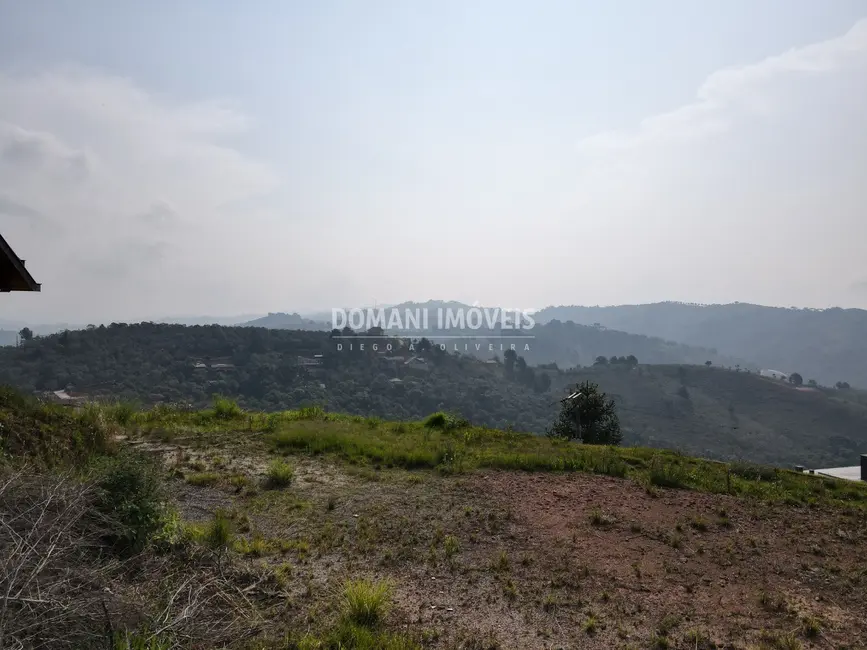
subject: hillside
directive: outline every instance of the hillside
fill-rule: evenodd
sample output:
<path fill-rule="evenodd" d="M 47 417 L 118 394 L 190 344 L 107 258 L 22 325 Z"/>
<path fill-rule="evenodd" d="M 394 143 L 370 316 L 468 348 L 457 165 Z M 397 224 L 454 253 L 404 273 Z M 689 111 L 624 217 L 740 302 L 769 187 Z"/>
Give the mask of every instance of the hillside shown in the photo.
<path fill-rule="evenodd" d="M 799 373 L 806 379 L 811 378 L 823 384 L 834 385 L 840 380 L 867 389 L 867 311 L 856 309 L 832 309 L 820 310 L 775 308 L 741 303 L 705 306 L 669 302 L 656 304 L 601 307 L 562 306 L 546 308 L 536 315 L 543 323 L 555 319 L 591 325 L 597 323 L 607 328 L 668 339 L 689 345 L 713 348 L 722 354 L 749 360 L 766 368 Z"/>
<path fill-rule="evenodd" d="M 449 337 L 460 335 L 472 338 L 457 343 L 468 344 L 467 353 L 486 359 L 501 354 L 499 346 L 505 336 L 507 343 L 530 343 L 530 349 L 525 351 L 520 347 L 528 363 L 532 365 L 555 363 L 562 367 L 590 366 L 598 356 L 617 356 L 633 354 L 647 363 L 664 363 L 701 364 L 708 360 L 718 365 L 751 367 L 748 359 L 721 354 L 717 350 L 690 345 L 654 336 L 607 330 L 571 322 L 550 322 L 547 318 L 528 329 L 520 331 L 485 326 L 475 330 L 464 328 L 437 329 L 437 314 L 448 310 L 465 312 L 472 307 L 459 302 L 430 300 L 426 302 L 406 302 L 383 309 L 394 310 L 399 314 L 428 312 L 429 316 L 428 327 L 423 330 L 406 329 L 399 332 L 386 332 L 397 336 L 426 337 L 432 340 L 441 340 L 451 346 L 456 342 Z M 278 329 L 331 330 L 331 315 L 316 314 L 317 321 L 297 314 L 274 313 L 243 324 L 249 326 Z M 478 352 L 473 348 L 476 343 L 482 344 Z M 494 348 L 491 352 L 488 344 L 493 344 Z"/>
<path fill-rule="evenodd" d="M 0 383 L 9 383 L 28 392 L 58 390 L 71 384 L 75 390 L 91 396 L 150 404 L 161 401 L 207 406 L 216 392 L 234 398 L 247 408 L 275 410 L 317 405 L 336 411 L 401 420 L 414 420 L 439 409 L 459 413 L 476 424 L 542 433 L 552 424 L 557 412 L 556 400 L 578 381 L 593 380 L 614 397 L 619 405 L 625 443 L 676 449 L 716 459 L 743 459 L 780 465 L 833 466 L 856 464 L 857 455 L 867 449 L 867 400 L 861 391 L 805 391 L 751 374 L 703 366 L 643 365 L 636 368 L 621 364 L 577 369 L 523 368 L 521 360 L 511 369 L 501 361 L 490 363 L 433 349 L 411 351 L 395 339 L 392 351 L 353 348 L 339 351 L 328 333 L 217 326 L 195 327 L 142 324 L 102 327 L 36 339 L 20 347 L 0 350 Z M 414 357 L 425 358 L 425 363 L 406 363 Z M 613 349 L 625 357 L 632 349 Z M 315 365 L 301 365 L 300 357 Z"/>
<path fill-rule="evenodd" d="M 34 541 L 12 558 L 28 570 L 1 575 L 17 596 L 0 623 L 0 633 L 16 647 L 193 649 L 216 647 L 238 650 L 507 650 L 573 648 L 738 648 L 775 649 L 850 648 L 867 633 L 867 569 L 857 541 L 865 535 L 866 486 L 756 466 L 719 464 L 648 449 L 608 449 L 470 426 L 439 418 L 405 424 L 330 414 L 315 409 L 268 414 L 242 411 L 226 400 L 206 411 L 97 409 L 62 413 L 0 392 L 0 439 L 42 426 L 77 466 L 89 451 L 89 482 L 70 481 L 68 470 L 17 473 L 15 467 L 28 460 L 28 435 L 16 436 L 24 444 L 0 464 L 0 517 L 15 524 L 0 529 L 0 547 L 16 553 L 15 533 Z M 112 435 L 125 453 L 77 442 L 81 429 L 98 432 L 95 442 Z"/>
<path fill-rule="evenodd" d="M 238 324 L 248 327 L 262 327 L 276 329 L 308 330 L 319 331 L 330 331 L 331 327 L 329 322 L 323 321 L 316 321 L 302 317 L 296 313 L 286 313 L 278 312 L 269 314 Z"/>

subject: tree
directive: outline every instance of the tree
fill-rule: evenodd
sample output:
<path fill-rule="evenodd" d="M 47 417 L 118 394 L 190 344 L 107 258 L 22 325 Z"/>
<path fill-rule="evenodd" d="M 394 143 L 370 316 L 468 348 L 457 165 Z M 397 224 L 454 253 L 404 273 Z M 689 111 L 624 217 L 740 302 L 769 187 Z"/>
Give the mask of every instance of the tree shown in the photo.
<path fill-rule="evenodd" d="M 835 385 L 838 390 L 849 390 L 850 386 L 848 382 L 840 381 L 838 381 Z"/>
<path fill-rule="evenodd" d="M 578 397 L 561 402 L 561 408 L 558 418 L 548 433 L 551 437 L 561 437 L 587 444 L 618 445 L 622 442 L 622 434 L 614 400 L 608 398 L 604 392 L 600 391 L 598 385 L 588 380 L 577 385 L 574 392 L 579 393 Z"/>
<path fill-rule="evenodd" d="M 626 362 L 630 367 L 634 367 L 638 365 L 638 360 L 636 356 L 634 355 L 630 355 L 626 357 Z"/>
<path fill-rule="evenodd" d="M 795 372 L 789 376 L 789 382 L 796 386 L 803 386 L 803 378 L 799 373 Z"/>
<path fill-rule="evenodd" d="M 20 330 L 19 335 L 22 341 L 29 341 L 33 339 L 33 332 L 27 327 L 25 327 Z"/>
<path fill-rule="evenodd" d="M 510 349 L 504 352 L 503 357 L 506 375 L 508 376 L 512 376 L 518 358 L 517 354 L 514 350 Z"/>
<path fill-rule="evenodd" d="M 596 366 L 604 365 L 608 365 L 608 359 L 604 356 L 598 356 L 595 361 L 593 365 Z"/>
<path fill-rule="evenodd" d="M 552 382 L 550 376 L 546 373 L 540 373 L 537 377 L 535 388 L 536 392 L 542 393 L 547 392 L 550 388 Z"/>
<path fill-rule="evenodd" d="M 814 388 L 818 387 L 818 383 L 817 380 L 813 379 L 809 379 L 808 382 L 808 384 L 809 386 Z"/>
<path fill-rule="evenodd" d="M 708 359 L 705 363 L 706 366 L 708 367 L 712 366 L 712 362 L 709 360 Z"/>

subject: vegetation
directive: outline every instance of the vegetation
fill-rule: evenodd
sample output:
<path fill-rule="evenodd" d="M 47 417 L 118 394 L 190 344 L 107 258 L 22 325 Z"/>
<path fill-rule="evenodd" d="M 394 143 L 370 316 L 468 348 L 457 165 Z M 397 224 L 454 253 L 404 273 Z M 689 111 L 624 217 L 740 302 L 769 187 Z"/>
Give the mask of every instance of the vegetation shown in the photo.
<path fill-rule="evenodd" d="M 688 576 L 708 574 L 738 582 L 782 534 L 803 539 L 835 529 L 837 535 L 822 541 L 822 562 L 843 561 L 843 551 L 855 553 L 867 506 L 866 487 L 746 463 L 720 464 L 653 449 L 602 446 L 486 428 L 444 413 L 398 424 L 310 408 L 268 414 L 236 409 L 231 400 L 198 411 L 162 405 L 142 412 L 109 404 L 64 410 L 7 392 L 0 411 L 4 426 L 52 422 L 53 449 L 67 451 L 30 472 L 41 445 L 17 446 L 0 467 L 0 514 L 9 525 L 0 530 L 0 590 L 17 595 L 2 605 L 0 640 L 12 646 L 144 649 L 215 647 L 268 650 L 303 648 L 387 649 L 532 647 L 541 631 L 563 648 L 590 638 L 612 648 L 627 625 L 659 647 L 710 646 L 728 619 L 705 610 L 709 631 L 687 630 L 658 603 L 696 588 Z M 770 598 L 759 596 L 753 613 L 769 631 L 763 638 L 811 639 L 821 636 L 835 642 L 852 630 L 830 626 L 818 600 L 807 610 L 763 606 Z M 606 547 L 617 548 L 617 562 L 630 546 L 616 543 L 619 535 L 642 536 L 639 559 L 652 552 L 660 575 L 634 564 L 641 590 L 622 590 L 608 578 Z M 102 442 L 83 448 L 61 439 L 77 437 L 85 423 L 99 423 L 105 437 L 127 436 L 120 451 Z M 588 492 L 596 495 L 580 517 L 537 515 L 559 504 L 572 514 Z M 776 550 L 772 560 L 779 571 L 800 572 L 804 556 L 795 553 L 792 568 Z M 861 579 L 827 572 L 830 594 Z M 654 609 L 624 608 L 622 598 L 641 599 L 652 593 Z M 570 543 L 597 545 L 600 569 L 594 554 L 577 556 Z M 673 519 L 647 521 L 676 502 L 684 504 Z M 673 487 L 674 491 L 651 508 L 639 502 Z M 484 629 L 483 620 L 503 625 L 503 610 L 511 611 L 505 630 Z M 192 488 L 182 484 L 197 474 L 217 477 Z M 268 483 L 283 489 L 263 491 L 254 479 L 264 471 Z M 778 517 L 761 537 L 755 529 L 766 517 Z M 576 474 L 561 482 L 562 473 L 604 473 L 600 480 Z M 853 589 L 851 608 L 865 604 Z M 166 431 L 173 431 L 173 445 L 162 444 Z M 522 623 L 540 615 L 539 626 Z"/>
<path fill-rule="evenodd" d="M 562 306 L 545 308 L 535 316 L 540 323 L 556 319 L 617 330 L 712 349 L 723 355 L 749 361 L 763 368 L 771 368 L 789 372 L 798 369 L 828 386 L 843 381 L 867 389 L 867 351 L 860 332 L 867 331 L 867 311 L 856 309 L 788 309 L 740 303 L 724 305 L 701 305 L 667 302 L 654 304 L 602 307 Z M 726 365 L 734 365 L 745 361 L 728 361 Z M 645 359 L 646 355 L 637 351 L 639 358 Z M 679 359 L 670 363 L 685 363 Z"/>
<path fill-rule="evenodd" d="M 27 392 L 71 387 L 113 406 L 90 414 L 57 407 L 48 419 L 33 423 L 37 436 L 26 444 L 45 461 L 66 451 L 52 448 L 50 429 L 75 417 L 80 436 L 59 442 L 84 445 L 110 444 L 110 434 L 100 442 L 92 436 L 129 422 L 133 403 L 149 405 L 160 403 L 191 409 L 209 409 L 210 420 L 234 427 L 254 410 L 324 409 L 395 421 L 417 420 L 437 411 L 458 423 L 462 418 L 487 427 L 544 433 L 557 419 L 557 400 L 585 381 L 594 382 L 616 403 L 623 444 L 678 449 L 691 454 L 723 460 L 744 460 L 788 466 L 828 467 L 853 464 L 867 443 L 867 394 L 854 390 L 822 389 L 807 393 L 751 373 L 726 370 L 720 366 L 634 365 L 638 360 L 627 347 L 605 357 L 606 364 L 565 370 L 552 363 L 533 368 L 521 362 L 529 353 L 505 356 L 499 363 L 486 363 L 418 341 L 410 351 L 405 341 L 391 341 L 392 352 L 345 345 L 339 353 L 328 333 L 213 326 L 201 327 L 143 324 L 100 327 L 33 339 L 21 347 L 0 349 L 0 378 Z M 426 357 L 426 370 L 409 370 L 402 360 L 416 356 Z M 301 366 L 298 356 L 309 359 L 321 354 L 321 365 Z M 9 450 L 23 444 L 0 432 Z M 169 441 L 177 432 L 165 426 L 161 435 Z M 534 340 L 533 350 L 545 349 L 544 339 Z"/>
<path fill-rule="evenodd" d="M 570 394 L 570 398 L 561 402 L 561 410 L 557 420 L 549 431 L 549 435 L 596 445 L 619 445 L 622 440 L 622 435 L 614 401 L 601 392 L 597 384 L 588 381 L 577 385 L 574 392 Z"/>

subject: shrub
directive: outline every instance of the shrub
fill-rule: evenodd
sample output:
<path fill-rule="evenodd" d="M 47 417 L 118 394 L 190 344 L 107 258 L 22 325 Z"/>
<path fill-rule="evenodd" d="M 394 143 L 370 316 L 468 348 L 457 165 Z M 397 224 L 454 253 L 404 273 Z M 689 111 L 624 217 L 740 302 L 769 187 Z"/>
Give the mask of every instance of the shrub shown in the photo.
<path fill-rule="evenodd" d="M 227 420 L 237 419 L 243 415 L 243 411 L 235 401 L 221 396 L 215 396 L 214 401 L 213 416 L 218 419 Z"/>
<path fill-rule="evenodd" d="M 273 488 L 279 488 L 288 486 L 294 478 L 294 468 L 288 463 L 280 459 L 276 459 L 269 465 L 266 476 L 266 486 Z"/>
<path fill-rule="evenodd" d="M 203 534 L 203 541 L 210 547 L 217 550 L 226 548 L 231 544 L 233 537 L 233 526 L 229 517 L 223 511 L 218 511 L 215 515 L 213 520 L 209 523 Z"/>
<path fill-rule="evenodd" d="M 748 480 L 772 482 L 777 480 L 777 472 L 774 468 L 752 463 L 742 462 L 736 462 L 731 464 L 730 469 L 731 473 Z"/>
<path fill-rule="evenodd" d="M 424 427 L 432 429 L 439 429 L 443 431 L 448 431 L 463 428 L 470 426 L 470 422 L 465 418 L 440 411 L 427 417 L 424 422 Z"/>
<path fill-rule="evenodd" d="M 681 464 L 673 462 L 667 462 L 658 456 L 651 459 L 649 479 L 651 484 L 659 487 L 678 488 L 683 488 L 687 487 L 688 474 Z"/>
<path fill-rule="evenodd" d="M 198 487 L 212 486 L 220 481 L 220 474 L 213 472 L 199 472 L 190 474 L 186 477 L 186 481 L 191 485 Z"/>
<path fill-rule="evenodd" d="M 392 588 L 387 582 L 374 582 L 362 579 L 345 583 L 343 596 L 344 616 L 349 622 L 359 625 L 371 627 L 375 626 L 382 622 L 391 605 Z"/>
<path fill-rule="evenodd" d="M 118 550 L 136 552 L 145 547 L 155 534 L 161 530 L 169 518 L 169 512 L 162 468 L 155 459 L 139 454 L 126 452 L 110 459 L 105 465 L 98 481 L 99 494 L 95 507 L 108 521 L 111 531 L 107 534 L 108 539 Z"/>

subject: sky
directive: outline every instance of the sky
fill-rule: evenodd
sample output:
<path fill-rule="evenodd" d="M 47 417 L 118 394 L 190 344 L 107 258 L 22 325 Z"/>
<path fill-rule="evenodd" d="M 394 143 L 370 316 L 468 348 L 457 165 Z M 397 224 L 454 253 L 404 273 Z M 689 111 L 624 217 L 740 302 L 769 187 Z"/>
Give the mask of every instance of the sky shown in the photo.
<path fill-rule="evenodd" d="M 676 300 L 705 303 L 749 302 L 786 306 L 867 308 L 867 6 L 866 0 L 586 1 L 443 0 L 438 2 L 319 0 L 315 2 L 200 0 L 120 3 L 109 0 L 0 0 L 0 231 L 42 285 L 42 293 L 0 296 L 0 319 L 74 323 L 146 320 L 185 315 L 328 311 L 333 307 L 438 299 L 533 308 L 553 304 L 602 305 Z"/>

